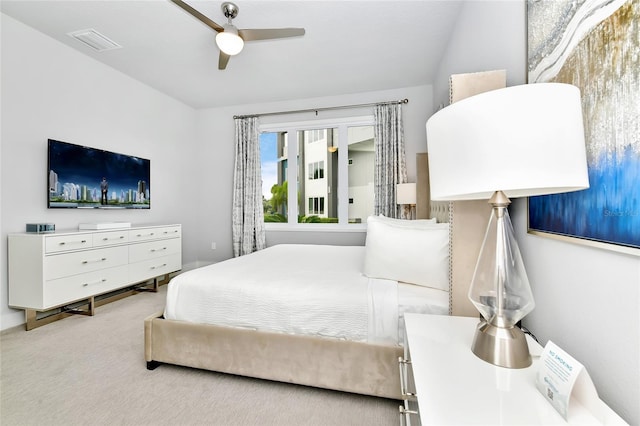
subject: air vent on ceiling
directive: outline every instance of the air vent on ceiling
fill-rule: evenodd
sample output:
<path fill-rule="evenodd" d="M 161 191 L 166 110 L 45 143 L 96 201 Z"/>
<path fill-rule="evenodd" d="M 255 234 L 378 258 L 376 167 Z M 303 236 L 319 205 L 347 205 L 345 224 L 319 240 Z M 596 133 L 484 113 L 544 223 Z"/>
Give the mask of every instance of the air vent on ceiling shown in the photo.
<path fill-rule="evenodd" d="M 97 31 L 93 29 L 86 29 L 67 33 L 72 37 L 98 52 L 108 50 L 116 49 L 123 47 Z"/>

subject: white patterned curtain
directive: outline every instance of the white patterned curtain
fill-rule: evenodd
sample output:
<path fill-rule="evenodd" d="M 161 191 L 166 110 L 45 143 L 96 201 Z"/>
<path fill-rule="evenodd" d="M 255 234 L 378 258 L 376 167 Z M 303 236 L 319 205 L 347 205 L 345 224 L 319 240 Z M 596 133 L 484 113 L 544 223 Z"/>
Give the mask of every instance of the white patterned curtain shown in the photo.
<path fill-rule="evenodd" d="M 374 215 L 382 214 L 388 217 L 408 219 L 411 211 L 405 206 L 397 206 L 396 201 L 396 185 L 400 183 L 406 183 L 407 179 L 406 161 L 402 121 L 401 105 L 397 103 L 388 103 L 384 104 L 377 104 L 374 108 L 375 119 L 374 130 L 375 167 L 374 182 L 375 191 L 374 200 Z"/>
<path fill-rule="evenodd" d="M 262 198 L 262 188 L 260 150 L 258 126 L 258 117 L 235 118 L 235 139 L 236 145 L 233 196 L 232 232 L 234 256 L 238 257 L 265 248 L 266 244 Z"/>

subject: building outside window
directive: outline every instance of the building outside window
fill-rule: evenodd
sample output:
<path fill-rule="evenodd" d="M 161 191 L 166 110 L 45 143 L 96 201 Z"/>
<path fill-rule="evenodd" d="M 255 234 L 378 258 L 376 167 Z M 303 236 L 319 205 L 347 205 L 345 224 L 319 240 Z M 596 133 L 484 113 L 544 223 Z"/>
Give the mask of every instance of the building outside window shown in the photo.
<path fill-rule="evenodd" d="M 374 204 L 373 176 L 374 172 L 373 116 L 299 123 L 270 124 L 260 127 L 261 159 L 265 221 L 298 226 L 303 223 L 335 224 L 342 226 L 365 222 L 368 215 L 373 214 Z"/>

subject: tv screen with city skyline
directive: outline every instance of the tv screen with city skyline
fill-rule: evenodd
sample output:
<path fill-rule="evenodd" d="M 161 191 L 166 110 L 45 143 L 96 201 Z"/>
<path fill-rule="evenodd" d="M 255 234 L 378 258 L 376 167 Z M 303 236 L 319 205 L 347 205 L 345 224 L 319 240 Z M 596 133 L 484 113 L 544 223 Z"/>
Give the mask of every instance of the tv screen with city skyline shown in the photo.
<path fill-rule="evenodd" d="M 48 144 L 48 208 L 57 208 L 150 209 L 150 160 L 90 147 L 49 139 Z"/>

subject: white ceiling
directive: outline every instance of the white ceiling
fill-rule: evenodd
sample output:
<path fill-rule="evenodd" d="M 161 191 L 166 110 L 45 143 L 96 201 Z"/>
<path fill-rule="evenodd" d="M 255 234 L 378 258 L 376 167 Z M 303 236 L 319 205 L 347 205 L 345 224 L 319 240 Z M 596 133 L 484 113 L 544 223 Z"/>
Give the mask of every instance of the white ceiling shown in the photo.
<path fill-rule="evenodd" d="M 303 27 L 307 31 L 303 37 L 249 42 L 240 54 L 232 58 L 224 72 L 217 69 L 219 51 L 215 43 L 215 32 L 168 0 L 117 1 L 1 0 L 2 12 L 105 64 L 195 108 L 201 108 L 326 96 L 431 84 L 462 4 L 459 0 L 365 1 L 253 1 L 235 0 L 240 12 L 233 23 L 239 28 Z M 123 49 L 95 52 L 66 34 L 91 27 L 122 45 Z M 221 10 L 222 1 L 186 1 L 221 26 L 226 21 Z"/>

